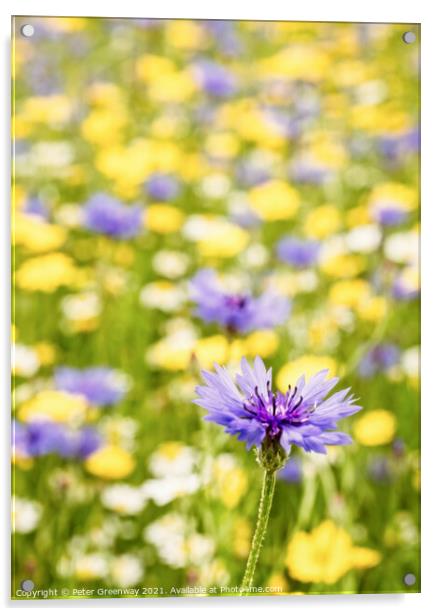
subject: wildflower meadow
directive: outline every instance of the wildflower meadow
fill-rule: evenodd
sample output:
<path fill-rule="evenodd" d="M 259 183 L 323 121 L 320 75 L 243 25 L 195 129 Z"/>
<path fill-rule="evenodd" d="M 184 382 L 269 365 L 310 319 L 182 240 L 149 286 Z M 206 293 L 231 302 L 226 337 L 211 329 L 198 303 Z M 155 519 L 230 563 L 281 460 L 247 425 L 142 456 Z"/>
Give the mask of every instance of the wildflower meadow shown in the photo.
<path fill-rule="evenodd" d="M 12 399 L 12 597 L 16 599 L 252 595 L 419 592 L 419 448 L 419 26 L 403 24 L 329 23 L 30 17 L 16 17 L 13 22 Z"/>

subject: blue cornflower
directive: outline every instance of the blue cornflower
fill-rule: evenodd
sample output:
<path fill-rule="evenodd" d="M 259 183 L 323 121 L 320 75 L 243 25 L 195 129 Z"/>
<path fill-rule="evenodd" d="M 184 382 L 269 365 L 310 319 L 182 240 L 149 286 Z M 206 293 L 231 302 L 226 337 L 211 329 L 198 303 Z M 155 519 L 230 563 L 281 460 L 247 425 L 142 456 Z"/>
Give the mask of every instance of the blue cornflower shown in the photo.
<path fill-rule="evenodd" d="M 358 367 L 358 373 L 365 378 L 370 378 L 376 374 L 388 370 L 398 363 L 400 356 L 400 350 L 396 345 L 388 343 L 381 343 L 372 347 L 362 358 Z"/>
<path fill-rule="evenodd" d="M 89 230 L 116 238 L 123 239 L 127 239 L 138 235 L 142 227 L 142 208 L 139 206 L 133 206 L 129 207 L 124 205 L 118 200 L 108 195 L 102 193 L 98 193 L 88 200 L 84 206 L 84 226 Z"/>
<path fill-rule="evenodd" d="M 73 430 L 62 424 L 46 421 L 34 421 L 29 423 L 14 422 L 13 429 L 13 441 L 14 447 L 18 454 L 24 457 L 39 457 L 51 454 L 56 454 L 63 458 L 76 458 L 85 459 L 100 447 L 102 443 L 102 438 L 94 428 L 89 427 Z"/>
<path fill-rule="evenodd" d="M 74 394 L 81 394 L 93 405 L 102 406 L 115 404 L 123 398 L 128 388 L 128 384 L 126 376 L 120 372 L 107 367 L 94 367 L 81 370 L 68 367 L 63 367 L 56 370 L 55 375 L 55 384 L 58 389 Z"/>
<path fill-rule="evenodd" d="M 153 198 L 162 201 L 168 201 L 177 197 L 180 191 L 180 183 L 176 178 L 171 175 L 162 173 L 153 173 L 144 184 L 145 191 Z"/>
<path fill-rule="evenodd" d="M 292 303 L 285 297 L 270 291 L 266 291 L 257 297 L 253 297 L 250 293 L 229 293 L 222 288 L 215 272 L 210 269 L 204 269 L 197 273 L 190 283 L 190 298 L 197 304 L 196 315 L 208 322 L 217 322 L 232 332 L 238 332 L 245 333 L 253 330 L 270 328 L 282 323 L 287 319 Z"/>
<path fill-rule="evenodd" d="M 309 267 L 315 264 L 317 260 L 320 248 L 320 243 L 312 240 L 304 240 L 294 237 L 285 237 L 278 242 L 277 247 L 277 255 L 282 261 L 299 268 L 304 268 Z"/>
<path fill-rule="evenodd" d="M 284 451 L 284 455 L 288 455 L 293 444 L 307 451 L 326 453 L 326 445 L 345 445 L 351 443 L 351 438 L 345 433 L 336 431 L 338 420 L 353 414 L 360 410 L 348 388 L 326 397 L 338 382 L 338 377 L 327 380 L 328 370 L 320 371 L 306 382 L 304 376 L 300 377 L 294 386 L 290 385 L 286 393 L 272 391 L 271 367 L 268 371 L 262 360 L 257 356 L 253 368 L 244 357 L 241 362 L 242 374 L 237 374 L 234 383 L 226 368 L 215 365 L 216 372 L 201 371 L 205 384 L 196 388 L 197 398 L 194 402 L 209 412 L 204 419 L 224 426 L 225 432 L 237 436 L 238 440 L 244 441 L 249 449 L 254 446 L 267 450 Z"/>
<path fill-rule="evenodd" d="M 210 60 L 204 59 L 199 59 L 195 65 L 195 72 L 196 78 L 200 85 L 207 94 L 218 97 L 227 97 L 232 95 L 236 89 L 236 78 L 226 67 Z"/>

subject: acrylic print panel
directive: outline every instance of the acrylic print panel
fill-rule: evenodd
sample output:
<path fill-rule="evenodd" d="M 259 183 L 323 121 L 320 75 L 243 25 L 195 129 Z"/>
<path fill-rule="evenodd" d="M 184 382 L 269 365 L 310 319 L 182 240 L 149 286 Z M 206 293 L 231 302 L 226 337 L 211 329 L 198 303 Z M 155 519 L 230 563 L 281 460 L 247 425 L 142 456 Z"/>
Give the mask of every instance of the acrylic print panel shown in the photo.
<path fill-rule="evenodd" d="M 419 26 L 404 24 L 251 22 L 88 18 L 20 17 L 13 21 L 13 246 L 13 597 L 17 599 L 252 595 L 277 594 L 419 592 L 419 381 L 418 182 Z"/>

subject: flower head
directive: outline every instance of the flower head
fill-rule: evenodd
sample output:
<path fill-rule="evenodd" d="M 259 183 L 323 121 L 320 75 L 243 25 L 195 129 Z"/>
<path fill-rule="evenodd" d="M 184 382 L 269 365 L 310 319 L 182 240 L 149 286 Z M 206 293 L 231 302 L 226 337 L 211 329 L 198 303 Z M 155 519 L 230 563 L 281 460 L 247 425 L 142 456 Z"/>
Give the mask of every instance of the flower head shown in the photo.
<path fill-rule="evenodd" d="M 121 239 L 127 239 L 136 236 L 139 232 L 142 226 L 142 209 L 137 206 L 130 207 L 124 206 L 120 201 L 104 194 L 100 193 L 93 196 L 84 206 L 84 226 L 88 229 L 95 232 Z"/>
<path fill-rule="evenodd" d="M 199 397 L 194 402 L 209 411 L 205 419 L 223 425 L 227 433 L 237 436 L 238 440 L 245 441 L 249 450 L 252 446 L 264 449 L 270 448 L 284 451 L 287 456 L 292 445 L 300 446 L 306 451 L 326 453 L 325 445 L 345 445 L 351 442 L 350 436 L 336 430 L 337 421 L 360 410 L 348 388 L 326 397 L 338 382 L 338 378 L 327 379 L 328 371 L 323 369 L 306 382 L 304 376 L 300 377 L 294 386 L 290 385 L 285 393 L 272 391 L 272 381 L 271 368 L 267 370 L 262 360 L 257 356 L 253 368 L 244 357 L 241 361 L 242 374 L 237 374 L 235 384 L 226 368 L 215 365 L 216 373 L 203 371 L 202 375 L 206 384 L 195 389 Z"/>
<path fill-rule="evenodd" d="M 285 262 L 299 268 L 304 268 L 309 267 L 315 264 L 318 257 L 320 246 L 319 242 L 311 240 L 303 240 L 293 237 L 285 237 L 277 244 L 277 254 L 280 259 Z"/>
<path fill-rule="evenodd" d="M 128 388 L 128 383 L 125 375 L 122 373 L 107 367 L 94 367 L 81 370 L 68 367 L 62 367 L 56 370 L 55 378 L 55 382 L 58 389 L 74 394 L 79 394 L 85 397 L 90 404 L 100 406 L 114 404 L 120 401 L 124 396 Z"/>
<path fill-rule="evenodd" d="M 198 272 L 191 282 L 190 287 L 191 299 L 197 303 L 196 314 L 206 322 L 217 322 L 231 331 L 246 332 L 273 327 L 285 321 L 290 310 L 290 301 L 284 297 L 269 291 L 264 292 L 258 297 L 254 297 L 249 293 L 231 293 L 224 290 L 221 286 L 214 271 L 207 269 Z"/>

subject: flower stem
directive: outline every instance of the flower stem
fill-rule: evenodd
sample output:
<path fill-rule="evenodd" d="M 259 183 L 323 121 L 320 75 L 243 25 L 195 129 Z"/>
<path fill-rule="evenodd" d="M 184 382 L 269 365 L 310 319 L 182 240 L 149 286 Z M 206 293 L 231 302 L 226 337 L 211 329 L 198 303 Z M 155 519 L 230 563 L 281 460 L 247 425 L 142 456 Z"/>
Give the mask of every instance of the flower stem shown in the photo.
<path fill-rule="evenodd" d="M 261 495 L 259 504 L 258 517 L 250 551 L 241 587 L 241 595 L 248 595 L 248 589 L 252 586 L 254 574 L 265 535 L 270 514 L 275 486 L 276 480 L 276 471 L 265 470 L 263 479 Z"/>

